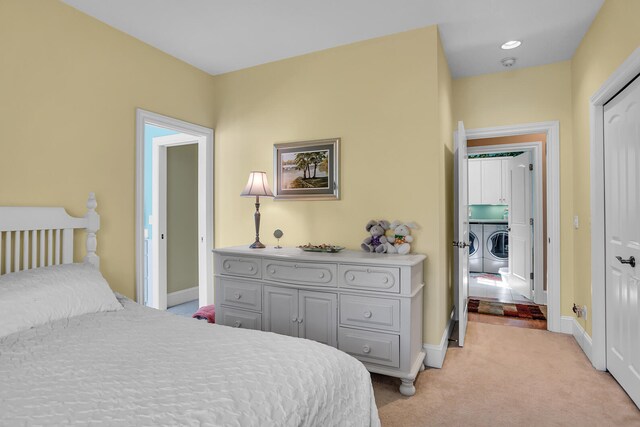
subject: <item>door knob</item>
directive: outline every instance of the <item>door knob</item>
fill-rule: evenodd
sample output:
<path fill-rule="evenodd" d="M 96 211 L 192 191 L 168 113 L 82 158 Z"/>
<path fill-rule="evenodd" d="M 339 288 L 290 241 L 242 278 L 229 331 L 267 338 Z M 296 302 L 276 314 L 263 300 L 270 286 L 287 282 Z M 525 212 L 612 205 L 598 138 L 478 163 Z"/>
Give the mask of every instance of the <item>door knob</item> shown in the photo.
<path fill-rule="evenodd" d="M 292 317 L 292 319 L 291 319 L 294 323 L 298 321 L 297 317 Z"/>
<path fill-rule="evenodd" d="M 303 322 L 303 319 L 301 318 L 300 317 L 297 321 L 299 324 Z"/>
<path fill-rule="evenodd" d="M 624 259 L 620 256 L 616 256 L 616 258 L 619 262 L 623 264 L 628 264 L 632 266 L 630 267 L 635 267 L 636 263 L 635 261 L 635 257 L 633 256 L 626 260 Z"/>

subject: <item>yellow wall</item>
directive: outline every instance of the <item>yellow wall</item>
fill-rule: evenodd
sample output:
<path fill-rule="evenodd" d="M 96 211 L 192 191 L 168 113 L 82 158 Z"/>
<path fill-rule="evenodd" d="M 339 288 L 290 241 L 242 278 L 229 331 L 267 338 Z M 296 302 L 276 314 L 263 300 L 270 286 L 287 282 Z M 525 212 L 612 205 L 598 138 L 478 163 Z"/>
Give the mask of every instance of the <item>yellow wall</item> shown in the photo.
<path fill-rule="evenodd" d="M 171 293 L 198 286 L 199 279 L 198 228 L 198 145 L 194 144 L 167 147 L 167 233 L 169 237 L 167 241 L 167 292 Z"/>
<path fill-rule="evenodd" d="M 0 4 L 0 136 L 0 205 L 63 205 L 74 215 L 84 215 L 87 193 L 95 190 L 102 219 L 102 228 L 98 235 L 98 252 L 102 260 L 102 270 L 113 289 L 133 298 L 135 291 L 134 223 L 135 219 L 135 108 L 139 107 L 210 127 L 213 123 L 212 77 L 129 36 L 95 20 L 55 0 L 2 0 Z M 81 246 L 76 254 L 84 253 Z"/>
<path fill-rule="evenodd" d="M 453 132 L 454 128 L 453 119 L 453 89 L 450 71 L 440 37 L 438 37 L 437 51 L 439 122 L 440 129 L 439 136 L 439 142 L 441 150 L 440 159 L 440 177 L 441 181 L 439 199 L 440 218 L 439 222 L 440 232 L 440 276 L 439 281 L 441 285 L 436 288 L 439 292 L 438 296 L 433 296 L 437 302 L 433 305 L 437 306 L 436 325 L 435 331 L 444 331 L 449 320 L 454 303 L 453 299 L 454 295 L 453 260 L 453 248 L 451 244 L 453 240 L 454 214 L 453 210 L 454 162 Z M 433 335 L 433 339 L 439 338 Z"/>
<path fill-rule="evenodd" d="M 454 80 L 453 84 L 454 102 L 454 116 L 456 120 L 463 120 L 467 129 L 556 120 L 560 122 L 560 162 L 561 204 L 560 208 L 561 260 L 561 314 L 570 316 L 573 299 L 574 268 L 573 255 L 574 250 L 572 221 L 573 211 L 573 165 L 571 77 L 571 61 L 567 61 L 553 64 Z"/>
<path fill-rule="evenodd" d="M 591 306 L 591 281 L 590 262 L 591 258 L 590 211 L 590 132 L 589 99 L 633 51 L 640 46 L 640 34 L 638 23 L 640 12 L 640 3 L 636 0 L 607 0 L 603 6 L 573 57 L 571 69 L 572 75 L 573 117 L 574 129 L 573 144 L 574 166 L 573 174 L 574 190 L 574 211 L 581 219 L 581 228 L 574 232 L 575 262 L 575 300 L 577 304 Z M 581 324 L 586 327 L 587 333 L 591 334 L 592 327 L 590 316 L 586 323 L 580 318 Z"/>
<path fill-rule="evenodd" d="M 425 342 L 438 343 L 443 332 L 442 299 L 447 285 L 443 282 L 447 253 L 442 242 L 443 213 L 437 202 L 443 200 L 444 145 L 440 131 L 441 122 L 446 122 L 446 109 L 438 104 L 439 93 L 448 90 L 439 86 L 439 73 L 437 27 L 431 27 L 330 49 L 214 77 L 216 100 L 216 164 L 215 225 L 217 246 L 248 244 L 253 240 L 253 200 L 239 196 L 251 170 L 265 170 L 272 181 L 274 143 L 336 137 L 342 137 L 340 175 L 341 201 L 278 201 L 262 199 L 261 239 L 267 244 L 276 244 L 272 234 L 277 227 L 285 232 L 280 244 L 291 246 L 307 243 L 333 243 L 356 249 L 367 235 L 364 226 L 371 219 L 415 221 L 423 228 L 414 232 L 415 240 L 412 251 L 429 255 L 425 270 L 427 286 L 425 302 Z"/>

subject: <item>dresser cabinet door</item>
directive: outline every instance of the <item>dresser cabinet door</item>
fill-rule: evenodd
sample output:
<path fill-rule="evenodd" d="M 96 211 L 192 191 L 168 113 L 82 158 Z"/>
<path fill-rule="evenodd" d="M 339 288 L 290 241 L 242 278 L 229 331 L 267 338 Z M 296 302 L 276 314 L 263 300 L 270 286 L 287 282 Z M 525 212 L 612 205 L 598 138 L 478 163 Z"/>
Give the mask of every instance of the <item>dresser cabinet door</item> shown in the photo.
<path fill-rule="evenodd" d="M 299 293 L 299 337 L 313 340 L 333 347 L 337 347 L 337 294 L 325 292 L 302 291 L 302 289 Z"/>
<path fill-rule="evenodd" d="M 264 330 L 288 336 L 298 337 L 298 291 L 294 289 L 266 286 L 264 288 L 264 315 L 263 320 Z"/>

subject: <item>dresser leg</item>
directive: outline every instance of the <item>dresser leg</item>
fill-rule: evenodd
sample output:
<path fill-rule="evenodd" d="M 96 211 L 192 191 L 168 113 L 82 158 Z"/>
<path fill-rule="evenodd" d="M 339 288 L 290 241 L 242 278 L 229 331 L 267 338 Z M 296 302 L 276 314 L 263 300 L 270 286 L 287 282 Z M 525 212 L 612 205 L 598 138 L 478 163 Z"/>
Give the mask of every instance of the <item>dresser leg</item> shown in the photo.
<path fill-rule="evenodd" d="M 414 380 L 410 379 L 401 379 L 402 383 L 399 388 L 399 390 L 402 395 L 408 396 L 412 396 L 416 393 L 415 392 Z"/>

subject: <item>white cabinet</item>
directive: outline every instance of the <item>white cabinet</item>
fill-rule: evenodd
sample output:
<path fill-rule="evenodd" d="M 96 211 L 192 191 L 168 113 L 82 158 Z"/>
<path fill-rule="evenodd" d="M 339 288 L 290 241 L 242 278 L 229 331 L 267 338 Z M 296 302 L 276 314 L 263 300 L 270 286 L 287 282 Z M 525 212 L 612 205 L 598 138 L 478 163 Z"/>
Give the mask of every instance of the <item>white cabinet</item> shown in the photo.
<path fill-rule="evenodd" d="M 305 291 L 282 287 L 270 286 L 264 286 L 265 308 L 263 315 L 264 321 L 264 330 L 290 336 L 311 339 L 332 346 L 337 346 L 337 294 L 328 292 Z"/>
<path fill-rule="evenodd" d="M 359 359 L 369 371 L 401 378 L 400 393 L 407 395 L 415 394 L 414 380 L 424 363 L 425 354 L 422 341 L 423 313 L 423 255 L 385 255 L 346 250 L 336 254 L 308 253 L 295 248 L 269 248 L 254 250 L 247 247 L 214 249 L 216 323 L 234 327 L 255 329 L 314 340 L 337 348 Z"/>
<path fill-rule="evenodd" d="M 508 204 L 507 188 L 509 164 L 508 159 L 498 158 L 484 158 L 480 159 L 469 159 L 469 204 L 486 204 L 491 205 Z"/>
<path fill-rule="evenodd" d="M 470 159 L 468 163 L 468 201 L 469 205 L 475 205 L 482 204 L 482 159 Z"/>

